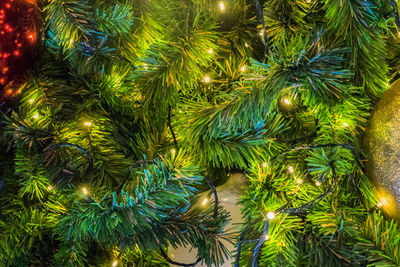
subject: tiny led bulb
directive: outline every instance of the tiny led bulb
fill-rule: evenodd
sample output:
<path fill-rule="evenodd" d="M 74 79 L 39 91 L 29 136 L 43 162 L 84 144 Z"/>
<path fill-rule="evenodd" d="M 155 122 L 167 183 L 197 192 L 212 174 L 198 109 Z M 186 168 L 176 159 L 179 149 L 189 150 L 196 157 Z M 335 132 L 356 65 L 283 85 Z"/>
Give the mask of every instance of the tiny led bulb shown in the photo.
<path fill-rule="evenodd" d="M 177 150 L 173 149 L 171 151 L 174 155 L 176 151 Z"/>
<path fill-rule="evenodd" d="M 50 191 L 53 189 L 53 186 L 50 185 L 46 188 Z"/>
<path fill-rule="evenodd" d="M 208 51 L 209 54 L 213 54 L 213 49 L 210 48 Z"/>
<path fill-rule="evenodd" d="M 249 44 L 247 42 L 243 45 L 247 48 L 249 47 Z"/>
<path fill-rule="evenodd" d="M 377 203 L 377 207 L 380 208 L 383 206 L 382 202 L 378 202 L 380 203 Z"/>
<path fill-rule="evenodd" d="M 269 165 L 267 164 L 269 163 L 265 162 L 261 165 L 265 168 Z"/>
<path fill-rule="evenodd" d="M 39 113 L 38 115 L 37 113 L 33 115 L 34 120 L 35 119 L 38 119 L 39 117 Z"/>
<path fill-rule="evenodd" d="M 84 125 L 88 127 L 92 126 L 92 123 L 89 121 L 85 122 L 84 121 Z"/>
<path fill-rule="evenodd" d="M 288 169 L 289 173 L 294 173 L 294 168 L 291 166 L 289 166 Z"/>
<path fill-rule="evenodd" d="M 207 75 L 204 79 L 205 82 L 208 83 L 211 81 L 211 78 L 208 76 Z"/>
<path fill-rule="evenodd" d="M 291 103 L 291 101 L 287 98 L 285 98 L 284 101 L 285 104 L 290 105 Z"/>
<path fill-rule="evenodd" d="M 208 203 L 208 199 L 206 198 L 202 201 L 202 205 L 206 205 Z"/>
<path fill-rule="evenodd" d="M 148 68 L 148 64 L 144 63 L 146 64 L 143 64 L 144 71 L 145 70 L 149 69 Z"/>
<path fill-rule="evenodd" d="M 29 103 L 33 103 L 34 101 L 34 99 L 30 99 L 29 102 Z"/>
<path fill-rule="evenodd" d="M 246 70 L 246 66 L 243 66 L 239 69 L 243 72 L 247 71 Z"/>
<path fill-rule="evenodd" d="M 298 179 L 296 182 L 299 184 L 300 184 L 304 181 L 302 179 Z"/>
<path fill-rule="evenodd" d="M 224 2 L 220 2 L 219 5 L 220 10 L 223 11 L 225 10 L 225 6 Z"/>
<path fill-rule="evenodd" d="M 116 267 L 118 263 L 116 260 L 112 263 L 112 266 L 115 267 Z"/>
<path fill-rule="evenodd" d="M 275 213 L 273 212 L 268 212 L 267 214 L 267 218 L 270 220 L 274 219 L 275 217 Z"/>
<path fill-rule="evenodd" d="M 265 240 L 269 240 L 270 238 L 268 234 L 265 235 Z"/>
<path fill-rule="evenodd" d="M 349 126 L 348 123 L 344 122 L 343 125 L 343 127 L 348 127 Z"/>
<path fill-rule="evenodd" d="M 85 195 L 89 194 L 88 193 L 87 189 L 84 187 L 83 186 L 82 191 L 84 194 Z"/>
<path fill-rule="evenodd" d="M 264 34 L 263 30 L 262 29 L 259 33 L 260 36 L 263 36 Z"/>
<path fill-rule="evenodd" d="M 320 181 L 316 181 L 315 185 L 316 183 L 316 186 L 320 186 L 321 184 L 321 182 Z"/>

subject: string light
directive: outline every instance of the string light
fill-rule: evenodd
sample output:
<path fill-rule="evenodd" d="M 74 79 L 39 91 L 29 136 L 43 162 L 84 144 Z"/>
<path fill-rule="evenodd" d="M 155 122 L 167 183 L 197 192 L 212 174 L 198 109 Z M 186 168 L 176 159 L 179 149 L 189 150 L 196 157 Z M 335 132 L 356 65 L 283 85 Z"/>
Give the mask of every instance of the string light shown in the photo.
<path fill-rule="evenodd" d="M 378 202 L 380 203 L 377 203 L 377 207 L 380 208 L 383 206 L 382 202 Z"/>
<path fill-rule="evenodd" d="M 320 181 L 316 181 L 315 185 L 316 183 L 316 186 L 320 186 L 321 184 L 321 182 Z"/>
<path fill-rule="evenodd" d="M 268 212 L 267 214 L 267 218 L 270 220 L 274 219 L 275 217 L 275 213 L 273 212 Z"/>
<path fill-rule="evenodd" d="M 246 70 L 246 66 L 244 65 L 240 68 L 241 72 L 245 72 Z"/>
<path fill-rule="evenodd" d="M 381 197 L 383 198 L 380 198 L 380 202 L 382 206 L 383 206 L 387 205 L 387 201 L 388 202 L 386 198 L 385 197 Z"/>
<path fill-rule="evenodd" d="M 268 234 L 265 235 L 265 240 L 267 240 L 267 242 L 270 238 Z"/>
<path fill-rule="evenodd" d="M 206 198 L 202 201 L 202 205 L 206 205 L 208 203 L 208 199 Z"/>
<path fill-rule="evenodd" d="M 89 121 L 85 121 L 87 122 L 84 122 L 84 124 L 87 128 L 88 127 L 92 126 L 92 123 Z"/>
<path fill-rule="evenodd" d="M 208 83 L 211 81 L 211 78 L 208 76 L 207 75 L 204 79 L 205 82 Z"/>
<path fill-rule="evenodd" d="M 116 267 L 118 263 L 119 262 L 115 260 L 112 264 L 113 267 Z"/>
<path fill-rule="evenodd" d="M 293 174 L 294 172 L 294 168 L 291 166 L 289 166 L 288 169 L 289 173 Z"/>
<path fill-rule="evenodd" d="M 303 181 L 302 179 L 298 179 L 296 182 L 298 183 L 296 184 L 300 184 L 304 182 Z"/>
<path fill-rule="evenodd" d="M 53 186 L 50 185 L 46 188 L 50 191 L 53 189 Z"/>
<path fill-rule="evenodd" d="M 262 29 L 259 33 L 260 36 L 263 36 L 264 34 L 263 30 Z"/>
<path fill-rule="evenodd" d="M 30 99 L 29 102 L 29 103 L 33 103 L 34 101 L 34 99 Z"/>
<path fill-rule="evenodd" d="M 84 195 L 88 195 L 88 190 L 84 187 L 83 186 L 82 191 Z"/>
<path fill-rule="evenodd" d="M 35 119 L 38 119 L 39 117 L 39 113 L 38 115 L 37 113 L 33 115 L 34 120 Z"/>
<path fill-rule="evenodd" d="M 348 123 L 344 122 L 343 124 L 344 125 L 342 126 L 347 128 L 349 126 Z"/>
<path fill-rule="evenodd" d="M 173 149 L 171 151 L 174 155 L 176 151 L 177 150 Z"/>
<path fill-rule="evenodd" d="M 144 70 L 148 70 L 148 64 L 145 63 L 143 64 L 144 68 L 143 66 Z"/>
<path fill-rule="evenodd" d="M 220 2 L 219 5 L 220 10 L 223 11 L 225 10 L 225 6 L 224 2 Z"/>
<path fill-rule="evenodd" d="M 249 47 L 249 44 L 247 42 L 243 45 L 247 48 Z"/>
<path fill-rule="evenodd" d="M 291 102 L 288 98 L 284 98 L 284 103 L 288 105 L 292 104 L 291 103 Z"/>
<path fill-rule="evenodd" d="M 208 51 L 209 54 L 213 54 L 213 49 L 210 48 Z"/>

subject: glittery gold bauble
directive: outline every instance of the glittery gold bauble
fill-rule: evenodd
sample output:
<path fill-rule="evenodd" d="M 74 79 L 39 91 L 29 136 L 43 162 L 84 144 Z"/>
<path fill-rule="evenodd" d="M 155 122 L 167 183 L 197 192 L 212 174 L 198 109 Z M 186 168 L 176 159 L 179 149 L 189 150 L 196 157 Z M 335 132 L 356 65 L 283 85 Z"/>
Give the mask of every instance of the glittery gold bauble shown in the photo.
<path fill-rule="evenodd" d="M 390 218 L 400 219 L 400 78 L 386 91 L 375 107 L 370 121 L 365 133 L 364 144 L 364 148 L 367 155 L 367 173 L 373 184 L 374 190 L 380 202 L 381 208 Z"/>

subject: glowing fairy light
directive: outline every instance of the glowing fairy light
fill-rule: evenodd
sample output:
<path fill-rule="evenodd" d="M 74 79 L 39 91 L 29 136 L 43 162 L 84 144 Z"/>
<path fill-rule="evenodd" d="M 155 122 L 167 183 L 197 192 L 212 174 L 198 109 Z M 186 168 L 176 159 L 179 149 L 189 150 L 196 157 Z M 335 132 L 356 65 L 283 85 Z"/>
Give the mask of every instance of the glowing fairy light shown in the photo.
<path fill-rule="evenodd" d="M 269 165 L 267 164 L 269 163 L 265 162 L 261 165 L 265 168 Z"/>
<path fill-rule="evenodd" d="M 225 6 L 224 2 L 220 2 L 219 5 L 220 10 L 223 11 L 225 10 Z"/>
<path fill-rule="evenodd" d="M 88 190 L 84 187 L 83 186 L 82 191 L 84 195 L 88 195 Z"/>
<path fill-rule="evenodd" d="M 344 122 L 343 125 L 343 127 L 347 128 L 349 126 L 348 123 Z"/>
<path fill-rule="evenodd" d="M 267 242 L 270 238 L 268 234 L 265 235 L 265 239 Z"/>
<path fill-rule="evenodd" d="M 208 51 L 209 54 L 213 54 L 213 49 L 210 48 Z"/>
<path fill-rule="evenodd" d="M 320 186 L 321 184 L 321 182 L 320 181 L 316 181 L 315 185 L 316 183 L 316 186 Z"/>
<path fill-rule="evenodd" d="M 291 103 L 290 99 L 286 98 L 283 99 L 285 100 L 283 100 L 286 105 L 290 105 Z"/>
<path fill-rule="evenodd" d="M 39 117 L 39 113 L 38 115 L 37 113 L 33 115 L 34 120 L 35 119 L 38 119 Z"/>
<path fill-rule="evenodd" d="M 206 205 L 208 203 L 208 199 L 206 198 L 202 201 L 202 205 Z"/>
<path fill-rule="evenodd" d="M 244 65 L 240 68 L 241 72 L 245 72 L 246 70 L 246 66 Z"/>
<path fill-rule="evenodd" d="M 289 166 L 288 169 L 289 173 L 293 174 L 294 172 L 294 168 L 291 166 Z"/>
<path fill-rule="evenodd" d="M 243 45 L 247 48 L 249 47 L 249 44 L 247 42 Z"/>
<path fill-rule="evenodd" d="M 53 186 L 50 185 L 46 188 L 50 191 L 53 189 Z"/>
<path fill-rule="evenodd" d="M 148 64 L 144 63 L 143 66 L 144 70 L 148 70 Z"/>
<path fill-rule="evenodd" d="M 84 122 L 84 125 L 87 127 L 91 127 L 92 125 L 93 124 L 89 121 L 85 121 L 87 122 Z"/>
<path fill-rule="evenodd" d="M 383 206 L 382 202 L 378 202 L 380 203 L 377 203 L 377 207 L 380 208 Z"/>
<path fill-rule="evenodd" d="M 303 182 L 303 180 L 302 179 L 298 179 L 296 182 L 298 183 L 296 184 L 302 184 Z"/>
<path fill-rule="evenodd" d="M 34 99 L 30 99 L 29 102 L 30 103 L 32 104 L 34 101 Z"/>
<path fill-rule="evenodd" d="M 211 78 L 208 76 L 207 75 L 204 79 L 205 82 L 208 83 L 211 81 Z"/>
<path fill-rule="evenodd" d="M 270 220 L 274 219 L 275 217 L 275 213 L 273 212 L 268 212 L 267 214 L 267 218 Z"/>
<path fill-rule="evenodd" d="M 116 267 L 118 263 L 116 260 L 112 263 L 112 266 L 115 267 Z"/>

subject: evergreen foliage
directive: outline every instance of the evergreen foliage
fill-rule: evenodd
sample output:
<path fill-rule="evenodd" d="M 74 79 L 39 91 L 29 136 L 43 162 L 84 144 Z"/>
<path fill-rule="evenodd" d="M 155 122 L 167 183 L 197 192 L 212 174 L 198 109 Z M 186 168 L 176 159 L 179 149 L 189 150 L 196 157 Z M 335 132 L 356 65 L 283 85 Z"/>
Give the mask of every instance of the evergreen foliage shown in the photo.
<path fill-rule="evenodd" d="M 318 199 L 306 212 L 282 213 L 269 222 L 269 239 L 263 243 L 255 261 L 261 266 L 400 266 L 400 229 L 397 222 L 382 215 L 376 206 L 378 202 L 360 161 L 363 157 L 360 141 L 374 103 L 382 95 L 391 79 L 399 78 L 399 38 L 389 2 L 373 0 L 276 0 L 260 1 L 265 22 L 265 30 L 258 22 L 254 1 L 238 0 L 110 0 L 38 0 L 44 17 L 42 46 L 33 71 L 24 84 L 9 88 L 22 93 L 9 102 L 11 109 L 3 108 L 0 118 L 0 262 L 5 266 L 110 266 L 116 258 L 121 266 L 168 266 L 160 250 L 186 245 L 198 248 L 198 257 L 209 266 L 219 266 L 231 255 L 237 255 L 238 251 L 229 252 L 221 241 L 241 242 L 240 266 L 251 266 L 254 261 L 253 252 L 262 235 L 267 213 L 283 207 L 297 207 Z M 235 171 L 246 173 L 249 187 L 240 200 L 245 223 L 233 231 L 226 228 L 230 215 L 212 200 L 203 206 L 197 195 L 207 188 L 206 175 L 217 185 L 224 179 L 222 174 Z M 268 50 L 266 54 L 263 35 L 268 35 Z"/>

